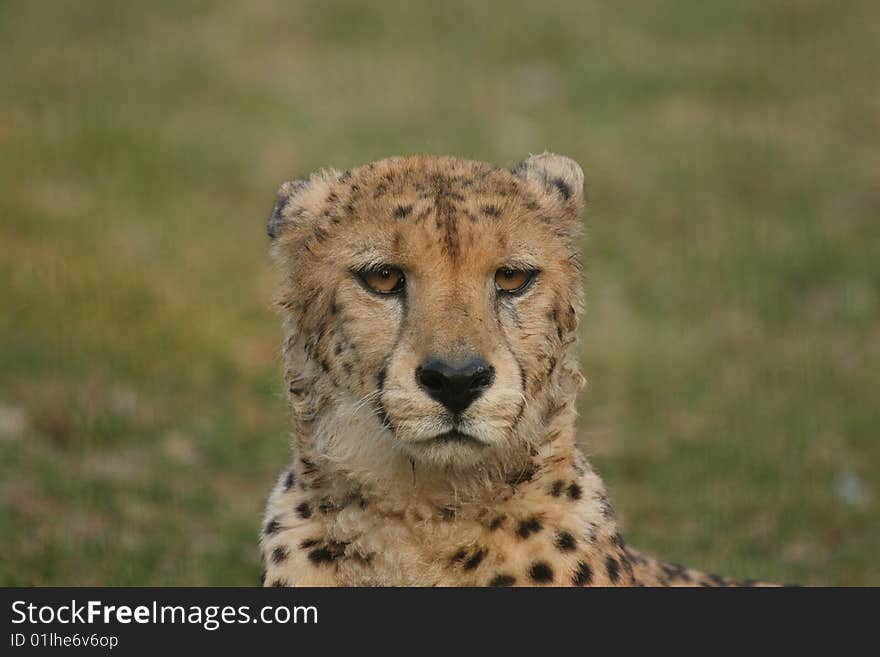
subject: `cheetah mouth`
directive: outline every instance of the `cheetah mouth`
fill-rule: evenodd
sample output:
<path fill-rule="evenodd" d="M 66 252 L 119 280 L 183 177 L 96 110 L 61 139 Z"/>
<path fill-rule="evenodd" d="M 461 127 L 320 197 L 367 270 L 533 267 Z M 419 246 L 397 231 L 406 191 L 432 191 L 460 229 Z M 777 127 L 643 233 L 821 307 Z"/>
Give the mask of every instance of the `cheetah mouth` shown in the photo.
<path fill-rule="evenodd" d="M 472 435 L 456 430 L 450 430 L 428 439 L 426 442 L 430 444 L 459 444 L 484 445 L 485 443 Z"/>

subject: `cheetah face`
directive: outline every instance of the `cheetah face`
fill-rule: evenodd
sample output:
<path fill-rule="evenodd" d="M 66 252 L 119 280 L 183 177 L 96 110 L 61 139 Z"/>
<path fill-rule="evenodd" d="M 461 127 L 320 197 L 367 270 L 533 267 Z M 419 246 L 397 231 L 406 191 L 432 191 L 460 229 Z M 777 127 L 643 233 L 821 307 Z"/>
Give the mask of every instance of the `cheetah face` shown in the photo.
<path fill-rule="evenodd" d="M 547 416 L 549 401 L 571 377 L 570 346 L 573 342 L 581 293 L 576 249 L 577 217 L 583 202 L 581 169 L 570 159 L 547 154 L 530 158 L 511 172 L 480 163 L 433 157 L 392 158 L 344 173 L 326 172 L 282 186 L 269 226 L 274 256 L 285 276 L 279 301 L 288 329 L 286 357 L 294 409 L 320 416 L 323 431 L 338 437 L 325 440 L 325 449 L 342 449 L 337 440 L 384 441 L 413 460 L 427 465 L 472 467 L 487 459 L 527 451 L 530 438 Z M 375 432 L 363 429 L 371 420 Z"/>

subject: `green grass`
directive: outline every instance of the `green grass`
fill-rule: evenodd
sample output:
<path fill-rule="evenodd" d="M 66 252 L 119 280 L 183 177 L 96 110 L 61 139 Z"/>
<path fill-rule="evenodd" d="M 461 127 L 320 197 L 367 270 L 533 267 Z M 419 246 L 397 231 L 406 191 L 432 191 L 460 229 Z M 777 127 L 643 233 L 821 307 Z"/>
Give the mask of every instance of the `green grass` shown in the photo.
<path fill-rule="evenodd" d="M 325 165 L 348 167 L 383 156 L 427 151 L 509 163 L 548 148 L 577 158 L 586 170 L 590 202 L 586 242 L 588 309 L 582 328 L 582 362 L 591 384 L 580 403 L 584 445 L 605 477 L 633 544 L 675 560 L 729 574 L 811 584 L 880 584 L 880 435 L 880 110 L 877 75 L 880 6 L 867 0 L 836 4 L 817 0 L 720 2 L 276 2 L 18 2 L 0 3 L 0 489 L 0 584 L 231 585 L 256 583 L 259 569 L 256 543 L 263 501 L 289 450 L 278 356 L 280 324 L 269 308 L 274 285 L 263 227 L 278 182 Z"/>

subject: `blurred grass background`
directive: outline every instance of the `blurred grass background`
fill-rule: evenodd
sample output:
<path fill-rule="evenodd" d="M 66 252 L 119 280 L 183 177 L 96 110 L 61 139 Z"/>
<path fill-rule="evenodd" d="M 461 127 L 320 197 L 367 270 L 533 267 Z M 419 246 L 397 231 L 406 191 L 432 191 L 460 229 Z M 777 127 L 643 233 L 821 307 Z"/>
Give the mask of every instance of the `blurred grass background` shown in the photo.
<path fill-rule="evenodd" d="M 269 307 L 274 285 L 263 228 L 278 182 L 326 165 L 344 168 L 392 154 L 433 152 L 510 164 L 547 148 L 577 158 L 586 170 L 590 203 L 585 244 L 589 308 L 582 327 L 584 369 L 591 383 L 581 402 L 583 443 L 607 481 L 632 543 L 670 559 L 732 575 L 813 584 L 880 584 L 880 458 L 878 392 L 880 381 L 880 4 L 799 0 L 600 2 L 182 2 L 4 1 L 0 8 L 0 585 L 248 585 L 258 581 L 257 535 L 265 496 L 288 456 L 287 420 L 278 355 L 281 327 Z"/>

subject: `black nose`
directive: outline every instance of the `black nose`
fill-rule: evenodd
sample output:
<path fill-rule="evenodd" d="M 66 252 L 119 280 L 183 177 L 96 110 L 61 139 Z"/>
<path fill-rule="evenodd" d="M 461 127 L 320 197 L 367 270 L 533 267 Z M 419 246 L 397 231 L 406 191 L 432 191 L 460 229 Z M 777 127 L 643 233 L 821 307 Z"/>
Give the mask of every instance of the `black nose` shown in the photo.
<path fill-rule="evenodd" d="M 462 363 L 455 363 L 436 357 L 432 357 L 416 370 L 416 380 L 432 398 L 441 403 L 454 413 L 461 413 L 491 385 L 494 378 L 494 368 L 481 358 L 474 358 Z"/>

